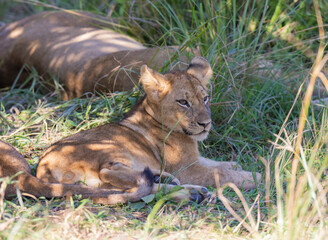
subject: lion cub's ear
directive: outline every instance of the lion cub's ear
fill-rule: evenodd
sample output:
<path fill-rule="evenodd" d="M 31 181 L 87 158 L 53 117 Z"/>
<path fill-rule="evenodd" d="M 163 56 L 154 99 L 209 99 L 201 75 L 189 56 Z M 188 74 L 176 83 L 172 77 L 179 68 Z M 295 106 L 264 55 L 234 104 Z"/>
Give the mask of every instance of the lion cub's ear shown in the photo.
<path fill-rule="evenodd" d="M 144 64 L 141 68 L 141 76 L 139 82 L 141 82 L 143 85 L 145 91 L 150 98 L 155 101 L 159 100 L 169 89 L 170 88 L 170 84 L 168 80 L 167 80 L 165 76 L 149 68 L 145 65 Z"/>
<path fill-rule="evenodd" d="M 197 57 L 193 58 L 189 66 L 188 65 L 187 73 L 188 73 L 194 76 L 201 81 L 202 85 L 206 87 L 207 84 L 209 84 L 209 81 L 212 76 L 213 72 L 211 67 L 207 60 L 201 57 Z"/>

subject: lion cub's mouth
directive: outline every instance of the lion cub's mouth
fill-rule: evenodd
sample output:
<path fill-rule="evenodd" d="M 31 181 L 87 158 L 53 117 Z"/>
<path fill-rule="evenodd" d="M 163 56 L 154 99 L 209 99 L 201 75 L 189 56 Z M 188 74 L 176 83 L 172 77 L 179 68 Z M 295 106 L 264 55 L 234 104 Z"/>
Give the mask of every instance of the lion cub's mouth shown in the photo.
<path fill-rule="evenodd" d="M 203 131 L 202 131 L 198 133 L 193 133 L 183 128 L 183 132 L 187 135 L 191 136 L 194 135 L 194 136 L 201 135 L 208 133 L 209 132 L 204 129 Z"/>

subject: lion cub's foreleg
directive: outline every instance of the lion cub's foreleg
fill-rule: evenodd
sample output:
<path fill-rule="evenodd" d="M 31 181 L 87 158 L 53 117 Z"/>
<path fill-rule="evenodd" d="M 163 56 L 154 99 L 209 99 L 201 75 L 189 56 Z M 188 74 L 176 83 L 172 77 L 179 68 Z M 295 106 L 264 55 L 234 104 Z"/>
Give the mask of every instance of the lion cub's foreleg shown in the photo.
<path fill-rule="evenodd" d="M 180 172 L 178 176 L 177 176 L 180 180 L 182 184 L 192 184 L 206 186 L 211 186 L 216 187 L 215 176 L 216 170 L 220 179 L 220 184 L 224 184 L 229 182 L 234 183 L 237 187 L 245 189 L 251 189 L 256 188 L 257 184 L 259 184 L 261 180 L 261 173 L 255 173 L 255 180 L 252 172 L 244 171 L 240 171 L 232 170 L 230 165 L 228 169 L 227 165 L 223 166 L 218 161 L 218 164 L 211 163 L 210 166 L 207 161 L 207 165 L 203 165 L 205 161 L 199 161 Z"/>
<path fill-rule="evenodd" d="M 261 180 L 261 174 L 257 173 L 255 173 L 256 180 L 255 178 L 254 180 L 253 173 L 247 171 L 243 171 L 241 167 L 234 162 L 220 162 L 209 159 L 203 157 L 199 157 L 199 163 L 204 166 L 208 167 L 217 168 L 221 181 L 222 184 L 229 182 L 235 183 L 238 187 L 242 187 L 246 189 L 256 188 L 256 184 L 259 184 Z"/>
<path fill-rule="evenodd" d="M 236 162 L 232 162 L 220 161 L 222 162 L 212 160 L 207 158 L 203 157 L 200 156 L 198 160 L 201 165 L 209 167 L 222 167 L 231 170 L 235 170 L 240 171 L 242 170 L 241 166 L 239 166 Z"/>

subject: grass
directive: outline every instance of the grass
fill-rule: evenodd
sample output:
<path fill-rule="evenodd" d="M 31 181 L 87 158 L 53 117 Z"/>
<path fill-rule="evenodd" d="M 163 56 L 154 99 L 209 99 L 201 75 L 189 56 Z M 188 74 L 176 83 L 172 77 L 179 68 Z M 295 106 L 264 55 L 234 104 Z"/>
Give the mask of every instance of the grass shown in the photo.
<path fill-rule="evenodd" d="M 154 238 L 165 239 L 184 238 L 203 239 L 205 235 L 209 238 L 240 239 L 323 239 L 327 234 L 327 175 L 327 105 L 311 104 L 310 99 L 320 99 L 325 96 L 323 85 L 325 79 L 318 71 L 326 56 L 325 46 L 327 37 L 321 23 L 327 23 L 328 7 L 325 1 L 299 1 L 288 2 L 279 0 L 268 1 L 236 0 L 216 1 L 212 0 L 198 1 L 189 0 L 183 1 L 72 1 L 6 1 L 0 5 L 0 21 L 9 22 L 17 16 L 13 12 L 35 12 L 58 8 L 84 10 L 116 18 L 124 28 L 119 28 L 147 46 L 160 45 L 178 45 L 182 48 L 198 46 L 203 56 L 209 60 L 214 70 L 212 89 L 212 116 L 214 124 L 209 138 L 200 145 L 202 154 L 213 159 L 237 161 L 245 170 L 267 173 L 267 178 L 258 189 L 237 194 L 230 188 L 218 188 L 221 200 L 214 204 L 203 204 L 181 205 L 168 201 L 162 205 L 160 195 L 149 203 L 143 202 L 108 208 L 77 197 L 73 199 L 43 199 L 19 198 L 12 201 L 0 201 L 0 238 L 9 239 L 35 238 L 60 239 L 109 238 Z M 42 152 L 52 143 L 68 135 L 106 123 L 119 120 L 131 107 L 141 95 L 137 90 L 100 97 L 77 99 L 65 102 L 61 101 L 59 91 L 49 94 L 36 72 L 32 72 L 29 81 L 38 88 L 21 88 L 17 86 L 0 90 L 0 138 L 15 146 L 27 159 L 34 169 Z M 147 218 L 153 220 L 147 223 Z"/>

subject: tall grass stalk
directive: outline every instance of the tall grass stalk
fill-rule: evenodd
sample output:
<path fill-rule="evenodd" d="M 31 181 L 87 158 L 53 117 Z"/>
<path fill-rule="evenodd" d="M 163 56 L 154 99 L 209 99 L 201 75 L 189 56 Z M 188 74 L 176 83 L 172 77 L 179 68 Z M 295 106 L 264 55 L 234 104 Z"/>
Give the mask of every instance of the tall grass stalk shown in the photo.
<path fill-rule="evenodd" d="M 324 37 L 325 33 L 324 32 L 322 19 L 320 10 L 318 4 L 317 0 L 314 0 L 313 2 L 317 18 L 320 40 L 321 38 L 320 44 L 315 62 L 313 68 L 309 84 L 304 97 L 299 120 L 298 132 L 296 144 L 295 149 L 295 156 L 292 165 L 292 169 L 288 195 L 288 209 L 287 207 L 288 215 L 288 225 L 291 230 L 295 225 L 293 215 L 293 213 L 295 210 L 296 193 L 296 189 L 299 187 L 295 185 L 296 183 L 297 173 L 299 161 L 302 160 L 303 166 L 304 168 L 306 162 L 304 156 L 300 156 L 300 152 L 302 151 L 302 145 L 303 133 L 306 121 L 315 83 L 316 80 L 323 67 L 328 59 L 328 53 L 323 57 L 325 48 Z M 322 78 L 321 79 L 327 86 L 326 79 Z"/>
<path fill-rule="evenodd" d="M 324 148 L 325 140 L 328 137 L 327 132 L 327 126 L 323 125 L 318 133 L 314 144 L 308 143 L 305 147 L 301 147 L 299 159 L 302 167 L 302 171 L 298 173 L 297 180 L 293 194 L 293 201 L 291 201 L 290 194 L 286 194 L 284 181 L 287 181 L 287 188 L 289 188 L 291 183 L 290 176 L 286 176 L 286 169 L 284 169 L 284 165 L 292 160 L 295 153 L 295 143 L 293 143 L 294 136 L 290 136 L 286 135 L 282 145 L 279 146 L 280 152 L 275 160 L 275 180 L 277 204 L 277 227 L 278 239 L 308 239 L 324 232 L 327 235 L 325 223 L 327 216 L 327 205 L 326 194 L 328 190 L 328 186 L 322 178 L 323 169 L 327 169 L 327 157 L 320 154 Z M 327 121 L 326 116 L 321 121 Z M 317 165 L 319 160 L 319 167 Z"/>

